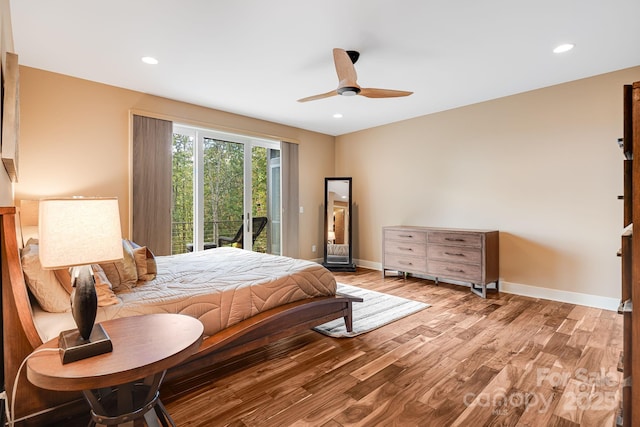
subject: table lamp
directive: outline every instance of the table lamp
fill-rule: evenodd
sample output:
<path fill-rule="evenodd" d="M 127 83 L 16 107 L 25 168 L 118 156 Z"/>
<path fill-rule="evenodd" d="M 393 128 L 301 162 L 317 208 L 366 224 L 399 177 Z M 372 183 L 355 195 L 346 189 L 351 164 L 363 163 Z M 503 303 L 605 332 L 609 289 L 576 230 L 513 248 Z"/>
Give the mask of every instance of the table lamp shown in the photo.
<path fill-rule="evenodd" d="M 328 243 L 334 243 L 335 239 L 336 239 L 335 232 L 333 231 L 328 231 Z"/>
<path fill-rule="evenodd" d="M 59 341 L 60 351 L 63 364 L 112 351 L 112 342 L 100 324 L 94 326 L 97 310 L 97 297 L 91 264 L 112 262 L 123 258 L 122 240 L 119 211 L 117 198 L 93 198 L 76 197 L 45 199 L 41 200 L 39 206 L 39 256 L 43 269 L 55 269 L 70 268 L 73 290 L 71 296 L 71 311 L 78 329 L 60 332 Z"/>

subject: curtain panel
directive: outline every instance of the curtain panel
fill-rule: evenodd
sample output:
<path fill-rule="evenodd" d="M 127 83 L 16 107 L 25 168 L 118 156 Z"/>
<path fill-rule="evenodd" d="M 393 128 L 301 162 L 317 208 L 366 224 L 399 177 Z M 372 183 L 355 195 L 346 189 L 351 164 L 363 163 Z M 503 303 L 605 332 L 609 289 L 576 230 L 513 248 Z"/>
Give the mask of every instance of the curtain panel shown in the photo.
<path fill-rule="evenodd" d="M 282 255 L 299 258 L 299 179 L 298 156 L 298 144 L 283 142 L 281 143 L 282 171 L 282 221 L 283 225 L 282 248 Z"/>
<path fill-rule="evenodd" d="M 171 121 L 133 115 L 133 170 L 132 174 L 133 186 L 131 206 L 132 210 L 132 238 L 134 242 L 147 247 L 156 255 L 171 255 L 171 212 L 172 190 L 172 139 L 173 125 Z"/>

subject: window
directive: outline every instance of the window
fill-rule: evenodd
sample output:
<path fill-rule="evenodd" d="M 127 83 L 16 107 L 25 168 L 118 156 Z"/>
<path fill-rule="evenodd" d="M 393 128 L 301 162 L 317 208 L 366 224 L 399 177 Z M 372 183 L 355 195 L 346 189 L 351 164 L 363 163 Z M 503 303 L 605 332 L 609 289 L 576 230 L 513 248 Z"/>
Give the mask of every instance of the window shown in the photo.
<path fill-rule="evenodd" d="M 230 245 L 256 251 L 277 254 L 281 254 L 281 185 L 280 142 L 174 124 L 172 150 L 172 202 L 171 249 L 173 254 L 223 245 Z M 267 224 L 262 229 L 263 217 Z"/>

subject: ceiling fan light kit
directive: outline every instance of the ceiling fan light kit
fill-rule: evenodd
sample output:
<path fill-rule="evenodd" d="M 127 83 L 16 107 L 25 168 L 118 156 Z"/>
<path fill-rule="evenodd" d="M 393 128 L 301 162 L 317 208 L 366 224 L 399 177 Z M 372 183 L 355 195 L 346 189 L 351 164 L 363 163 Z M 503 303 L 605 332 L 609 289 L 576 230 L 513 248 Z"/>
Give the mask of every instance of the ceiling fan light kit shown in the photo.
<path fill-rule="evenodd" d="M 334 62 L 339 82 L 337 89 L 329 92 L 300 99 L 297 102 L 305 102 L 329 97 L 337 95 L 348 96 L 360 95 L 370 98 L 383 98 L 402 97 L 411 95 L 413 92 L 386 89 L 368 88 L 361 88 L 357 83 L 357 76 L 354 65 L 360 56 L 359 52 L 350 50 L 348 51 L 338 48 L 333 49 Z"/>
<path fill-rule="evenodd" d="M 349 87 L 341 87 L 337 89 L 337 93 L 340 95 L 345 96 L 353 96 L 358 95 L 361 91 L 362 90 L 358 87 L 353 87 L 347 86 Z"/>

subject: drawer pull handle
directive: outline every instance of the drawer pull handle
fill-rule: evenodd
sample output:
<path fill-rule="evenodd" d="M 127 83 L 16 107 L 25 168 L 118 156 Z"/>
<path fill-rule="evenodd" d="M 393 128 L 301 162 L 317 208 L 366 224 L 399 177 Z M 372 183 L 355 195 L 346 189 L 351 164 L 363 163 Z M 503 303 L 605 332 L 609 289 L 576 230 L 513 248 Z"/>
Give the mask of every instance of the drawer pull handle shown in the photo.
<path fill-rule="evenodd" d="M 454 256 L 464 257 L 465 255 L 462 253 L 458 253 L 444 252 L 445 255 Z"/>
<path fill-rule="evenodd" d="M 399 237 L 408 238 L 413 238 L 414 236 L 410 234 L 399 234 Z"/>
<path fill-rule="evenodd" d="M 457 242 L 465 242 L 465 239 L 459 238 L 445 238 L 444 240 L 448 241 Z"/>
<path fill-rule="evenodd" d="M 409 251 L 413 251 L 413 248 L 405 247 L 398 247 L 399 250 Z"/>
<path fill-rule="evenodd" d="M 399 261 L 399 264 L 406 265 L 410 265 L 408 266 L 414 265 L 411 262 Z"/>
<path fill-rule="evenodd" d="M 446 270 L 448 271 L 460 273 L 464 273 L 464 270 L 460 269 L 454 269 L 447 267 Z"/>

